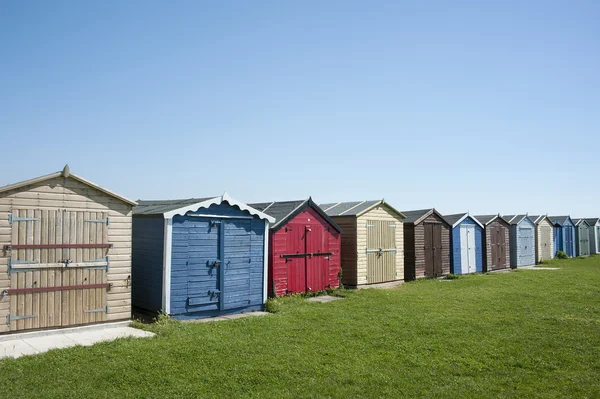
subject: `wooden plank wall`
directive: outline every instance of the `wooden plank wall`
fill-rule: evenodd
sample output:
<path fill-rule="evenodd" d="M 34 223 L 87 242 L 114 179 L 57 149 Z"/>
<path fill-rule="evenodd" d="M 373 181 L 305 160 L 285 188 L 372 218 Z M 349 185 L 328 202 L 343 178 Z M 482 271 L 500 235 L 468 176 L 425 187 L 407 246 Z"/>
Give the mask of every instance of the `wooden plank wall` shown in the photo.
<path fill-rule="evenodd" d="M 485 255 L 483 259 L 483 272 L 487 272 L 500 269 L 499 267 L 493 267 L 492 257 L 491 242 L 491 231 L 497 227 L 499 227 L 504 230 L 505 236 L 505 265 L 504 269 L 510 269 L 510 225 L 501 223 L 497 219 L 491 223 L 485 226 L 483 238 L 483 244 L 485 248 Z"/>
<path fill-rule="evenodd" d="M 29 230 L 25 227 L 13 230 L 7 217 L 16 210 L 25 210 L 25 215 L 33 217 L 48 214 L 48 226 L 45 221 L 40 221 L 39 229 L 31 228 L 30 232 L 51 230 L 52 214 L 56 218 L 56 210 L 66 211 L 69 219 L 69 227 L 75 228 L 78 222 L 78 215 L 85 211 L 108 216 L 110 220 L 107 239 L 114 246 L 107 251 L 110 258 L 110 267 L 105 281 L 114 285 L 106 295 L 109 311 L 106 317 L 106 321 L 128 319 L 131 315 L 131 205 L 104 193 L 74 179 L 66 179 L 59 177 L 0 194 L 0 247 L 13 243 Z M 53 275 L 50 270 L 27 273 L 14 273 L 8 277 L 8 261 L 11 251 L 0 251 L 0 291 L 11 288 L 11 279 L 16 279 L 16 286 L 20 288 L 39 280 L 39 286 L 48 285 L 57 284 L 58 272 Z M 24 297 L 13 301 L 14 296 L 9 295 L 0 300 L 0 332 L 11 331 L 6 318 L 14 306 L 27 306 Z M 41 250 L 20 250 L 12 252 L 12 256 L 25 257 L 29 256 L 54 261 L 63 256 L 62 250 L 46 251 L 43 255 Z M 76 243 L 77 237 L 67 237 L 62 233 L 65 221 L 58 225 L 54 219 L 55 228 L 54 233 L 48 235 L 48 244 L 74 240 Z M 69 283 L 75 285 L 79 279 L 84 280 L 83 271 L 73 271 L 68 275 Z M 41 233 L 25 238 L 28 243 L 39 243 L 44 244 Z M 91 256 L 88 249 L 71 250 L 79 257 Z M 48 324 L 47 316 L 40 316 L 48 313 L 48 309 L 41 308 L 39 319 Z M 63 293 L 54 293 L 54 307 L 58 299 L 63 300 Z M 83 226 L 81 231 L 83 235 L 90 234 Z M 53 295 L 47 294 L 33 293 L 27 295 Z M 48 306 L 52 306 L 52 300 L 48 300 Z M 31 312 L 39 310 L 31 308 Z M 28 319 L 31 324 L 33 319 Z M 24 323 L 28 321 L 18 321 Z"/>
<path fill-rule="evenodd" d="M 553 228 L 552 224 L 546 219 L 545 219 L 536 226 L 535 234 L 536 250 L 536 263 L 540 263 L 540 261 L 547 260 L 551 259 L 554 255 L 555 251 L 554 251 Z M 549 240 L 543 241 L 542 238 L 543 237 L 542 232 L 542 228 L 550 229 Z M 543 252 L 544 248 L 544 244 L 550 247 L 550 253 L 551 255 L 549 259 L 546 259 Z"/>
<path fill-rule="evenodd" d="M 367 257 L 366 253 L 367 245 L 367 220 L 385 220 L 396 224 L 395 243 L 397 251 L 396 254 L 396 280 L 404 280 L 404 236 L 403 219 L 388 207 L 384 205 L 380 205 L 359 217 L 357 225 L 357 285 L 361 285 L 368 284 L 367 275 Z"/>
<path fill-rule="evenodd" d="M 420 223 L 414 226 L 414 278 L 420 278 L 425 277 L 425 255 L 424 222 L 443 222 L 441 218 L 434 214 L 432 214 Z M 451 245 L 450 240 L 450 226 L 445 223 L 442 223 L 442 274 L 450 274 L 450 249 Z"/>

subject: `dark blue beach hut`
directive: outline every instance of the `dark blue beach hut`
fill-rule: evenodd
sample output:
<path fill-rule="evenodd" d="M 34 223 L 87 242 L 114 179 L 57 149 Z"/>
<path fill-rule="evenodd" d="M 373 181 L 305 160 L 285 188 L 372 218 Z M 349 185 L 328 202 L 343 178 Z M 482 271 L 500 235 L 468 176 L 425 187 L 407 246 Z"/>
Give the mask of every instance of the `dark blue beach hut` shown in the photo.
<path fill-rule="evenodd" d="M 262 310 L 267 297 L 266 281 L 268 268 L 267 250 L 269 223 L 275 222 L 273 218 L 224 194 L 220 197 L 157 201 L 139 201 L 133 212 L 132 255 L 132 306 L 153 312 L 163 312 L 178 319 L 199 318 L 249 311 Z"/>
<path fill-rule="evenodd" d="M 526 215 L 506 215 L 502 217 L 510 224 L 510 253 L 511 267 L 515 268 L 519 267 L 535 265 L 535 223 Z"/>
<path fill-rule="evenodd" d="M 442 216 L 452 226 L 451 233 L 451 273 L 456 274 L 467 274 L 471 273 L 482 272 L 483 268 L 483 246 L 482 233 L 484 228 L 482 224 L 476 219 L 466 213 Z"/>
<path fill-rule="evenodd" d="M 566 253 L 568 257 L 574 257 L 576 252 L 575 231 L 575 224 L 570 216 L 551 216 L 550 219 L 552 220 L 554 227 L 554 246 L 555 252 L 560 250 Z"/>

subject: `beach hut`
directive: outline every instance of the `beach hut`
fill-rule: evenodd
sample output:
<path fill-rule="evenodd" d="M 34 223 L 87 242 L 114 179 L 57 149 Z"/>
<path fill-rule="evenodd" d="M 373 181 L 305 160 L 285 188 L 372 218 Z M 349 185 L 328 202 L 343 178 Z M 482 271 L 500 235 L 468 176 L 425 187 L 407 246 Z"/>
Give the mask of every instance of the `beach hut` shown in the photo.
<path fill-rule="evenodd" d="M 456 274 L 467 274 L 471 273 L 482 272 L 483 268 L 483 246 L 482 235 L 484 227 L 477 219 L 465 213 L 460 214 L 444 215 L 444 219 L 451 225 L 451 242 L 452 250 L 450 251 L 451 263 L 451 273 Z"/>
<path fill-rule="evenodd" d="M 575 224 L 570 216 L 550 216 L 550 218 L 553 222 L 554 228 L 553 236 L 554 240 L 554 251 L 555 253 L 560 250 L 566 253 L 567 257 L 572 257 L 576 256 Z"/>
<path fill-rule="evenodd" d="M 273 218 L 245 204 L 231 198 L 226 194 L 218 197 L 155 201 L 139 201 L 133 213 L 133 306 L 154 313 L 161 311 L 177 319 L 192 319 L 257 310 L 262 310 L 267 297 L 266 283 L 268 263 L 267 252 L 269 223 L 274 222 Z"/>
<path fill-rule="evenodd" d="M 405 273 L 405 280 L 413 280 L 418 278 L 443 276 L 450 273 L 450 231 L 451 227 L 441 214 L 434 209 L 424 209 L 426 210 L 401 211 L 406 217 L 403 222 L 404 229 Z"/>
<path fill-rule="evenodd" d="M 483 260 L 483 271 L 486 272 L 510 268 L 510 224 L 499 215 L 481 215 L 475 217 L 484 227 L 483 237 L 482 241 L 484 249 Z"/>
<path fill-rule="evenodd" d="M 589 224 L 586 219 L 578 219 L 575 224 L 576 224 L 576 235 L 575 239 L 576 243 L 576 256 L 590 256 L 590 233 L 591 229 Z"/>
<path fill-rule="evenodd" d="M 268 288 L 271 295 L 284 295 L 303 292 L 313 292 L 338 287 L 339 283 L 341 236 L 342 230 L 312 199 L 308 198 L 304 200 L 292 201 L 281 201 L 249 204 L 254 208 L 273 217 L 275 221 L 270 229 L 269 242 L 269 265 Z"/>
<path fill-rule="evenodd" d="M 130 319 L 131 315 L 131 215 L 134 202 L 70 172 L 66 165 L 62 171 L 6 186 L 0 188 L 0 332 L 36 329 L 44 329 Z"/>
<path fill-rule="evenodd" d="M 510 251 L 511 267 L 515 268 L 520 267 L 534 265 L 535 263 L 535 223 L 526 215 L 507 215 L 502 217 L 511 225 L 510 230 Z"/>
<path fill-rule="evenodd" d="M 404 215 L 383 200 L 368 201 L 343 202 L 324 204 L 320 205 L 325 211 L 344 231 L 342 235 L 342 281 L 344 285 L 352 287 L 373 286 L 404 281 L 404 260 L 403 223 Z"/>
<path fill-rule="evenodd" d="M 600 218 L 587 218 L 586 220 L 590 227 L 590 253 L 595 254 L 600 253 Z"/>
<path fill-rule="evenodd" d="M 535 232 L 536 254 L 536 264 L 553 258 L 555 253 L 553 235 L 553 221 L 547 216 L 542 215 L 538 216 L 529 216 L 536 226 Z"/>

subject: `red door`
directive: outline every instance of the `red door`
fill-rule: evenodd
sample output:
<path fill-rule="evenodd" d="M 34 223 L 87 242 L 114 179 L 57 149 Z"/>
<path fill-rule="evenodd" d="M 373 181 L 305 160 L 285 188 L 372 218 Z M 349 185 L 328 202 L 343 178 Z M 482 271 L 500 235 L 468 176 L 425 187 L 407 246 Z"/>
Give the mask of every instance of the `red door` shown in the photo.
<path fill-rule="evenodd" d="M 322 225 L 318 224 L 305 226 L 305 233 L 306 253 L 309 254 L 306 258 L 306 270 L 307 274 L 306 279 L 306 291 L 318 291 L 326 289 L 328 284 L 329 255 L 324 255 L 329 252 L 329 248 L 327 236 L 327 232 Z"/>
<path fill-rule="evenodd" d="M 305 252 L 305 233 L 301 226 L 294 226 L 286 229 L 286 239 L 287 243 L 286 247 L 288 256 L 284 259 L 287 265 L 287 292 L 289 294 L 306 291 L 306 261 L 303 255 Z"/>

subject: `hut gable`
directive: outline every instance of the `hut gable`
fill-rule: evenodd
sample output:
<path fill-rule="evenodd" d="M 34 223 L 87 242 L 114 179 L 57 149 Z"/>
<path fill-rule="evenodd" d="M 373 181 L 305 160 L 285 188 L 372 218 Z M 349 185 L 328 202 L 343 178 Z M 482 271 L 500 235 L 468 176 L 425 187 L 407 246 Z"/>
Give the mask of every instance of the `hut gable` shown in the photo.
<path fill-rule="evenodd" d="M 536 227 L 535 231 L 536 253 L 536 264 L 553 258 L 555 253 L 554 247 L 553 230 L 553 223 L 552 219 L 545 215 L 541 215 L 537 216 L 530 216 Z"/>
<path fill-rule="evenodd" d="M 483 268 L 483 250 L 482 243 L 483 225 L 475 218 L 466 213 L 461 214 L 445 215 L 444 218 L 451 226 L 451 244 L 452 248 L 450 252 L 451 264 L 451 272 L 455 274 L 465 274 L 478 272 L 482 272 Z"/>
<path fill-rule="evenodd" d="M 62 171 L 21 182 L 0 187 L 0 245 L 5 248 L 0 260 L 0 290 L 7 290 L 8 295 L 0 305 L 0 332 L 30 329 L 49 328 L 127 319 L 131 317 L 131 215 L 134 202 L 70 172 L 66 166 Z M 64 286 L 77 287 L 65 291 Z M 16 305 L 23 302 L 22 308 Z"/>
<path fill-rule="evenodd" d="M 474 217 L 484 225 L 484 231 L 482 241 L 484 250 L 483 261 L 483 271 L 486 272 L 510 268 L 510 224 L 503 218 L 499 215 L 479 215 Z"/>
<path fill-rule="evenodd" d="M 226 194 L 220 197 L 194 198 L 181 200 L 139 201 L 140 205 L 134 212 L 133 260 L 135 293 L 134 304 L 149 311 L 162 311 L 178 319 L 192 319 L 262 309 L 266 298 L 266 281 L 268 261 L 267 252 L 269 222 L 275 222 L 273 218 L 250 206 L 233 199 Z M 150 246 L 152 251 L 146 252 Z"/>
<path fill-rule="evenodd" d="M 342 230 L 339 225 L 328 216 L 312 199 L 308 198 L 304 200 L 256 203 L 249 205 L 272 216 L 275 220 L 270 232 L 268 289 L 270 294 L 283 295 L 300 292 L 320 291 L 330 288 L 338 287 L 340 266 L 341 236 Z"/>
<path fill-rule="evenodd" d="M 507 215 L 502 217 L 510 223 L 510 251 L 511 267 L 520 267 L 534 265 L 535 263 L 535 224 L 528 215 Z"/>
<path fill-rule="evenodd" d="M 370 200 L 366 201 L 340 202 L 320 205 L 330 217 L 344 229 L 342 236 L 342 281 L 344 285 L 355 287 L 360 286 L 374 285 L 404 280 L 404 258 L 403 225 L 404 215 L 384 200 Z"/>

